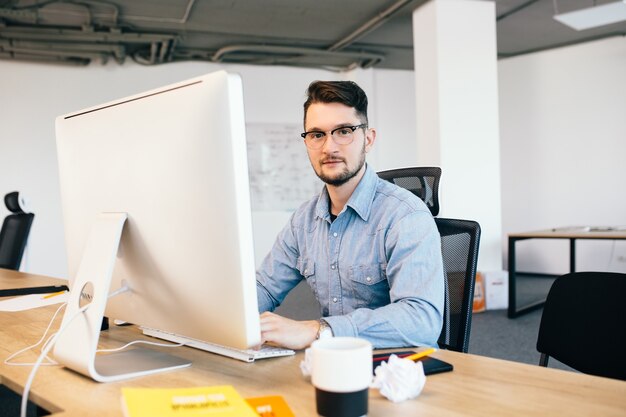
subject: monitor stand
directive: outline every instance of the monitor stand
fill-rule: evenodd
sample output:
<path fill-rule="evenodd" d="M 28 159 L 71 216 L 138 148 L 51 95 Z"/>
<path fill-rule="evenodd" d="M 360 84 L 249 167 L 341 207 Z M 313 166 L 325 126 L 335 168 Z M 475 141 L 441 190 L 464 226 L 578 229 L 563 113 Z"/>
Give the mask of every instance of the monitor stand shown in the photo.
<path fill-rule="evenodd" d="M 71 291 L 61 327 L 62 331 L 58 336 L 54 349 L 54 357 L 61 364 L 98 382 L 111 382 L 190 366 L 190 361 L 149 349 L 136 348 L 114 353 L 96 355 L 101 326 L 110 289 L 112 274 L 124 225 L 127 218 L 127 213 L 101 213 L 94 224 L 87 240 L 83 254 Z"/>

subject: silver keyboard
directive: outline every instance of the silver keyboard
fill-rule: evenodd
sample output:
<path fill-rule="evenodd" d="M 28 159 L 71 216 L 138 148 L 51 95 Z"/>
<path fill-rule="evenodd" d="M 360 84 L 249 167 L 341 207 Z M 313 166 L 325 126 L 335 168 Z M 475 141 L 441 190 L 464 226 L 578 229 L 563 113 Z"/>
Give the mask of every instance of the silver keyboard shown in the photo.
<path fill-rule="evenodd" d="M 198 340 L 191 338 L 160 330 L 146 327 L 141 327 L 143 334 L 165 340 L 175 343 L 179 343 L 202 350 L 240 360 L 246 362 L 253 362 L 258 359 L 262 359 L 285 356 L 294 355 L 294 350 L 272 346 L 264 345 L 259 349 L 239 349 Z"/>

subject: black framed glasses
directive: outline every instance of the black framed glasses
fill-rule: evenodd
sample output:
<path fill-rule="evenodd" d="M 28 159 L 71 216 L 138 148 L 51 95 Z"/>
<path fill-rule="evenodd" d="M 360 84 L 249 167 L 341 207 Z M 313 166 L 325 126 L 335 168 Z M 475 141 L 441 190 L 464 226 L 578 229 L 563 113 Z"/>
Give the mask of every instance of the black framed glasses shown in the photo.
<path fill-rule="evenodd" d="M 349 145 L 354 139 L 354 132 L 358 129 L 363 128 L 367 128 L 367 123 L 354 126 L 342 126 L 326 132 L 320 131 L 310 131 L 302 133 L 301 135 L 307 147 L 311 149 L 319 149 L 323 146 L 327 139 L 328 132 L 336 144 L 341 145 Z"/>

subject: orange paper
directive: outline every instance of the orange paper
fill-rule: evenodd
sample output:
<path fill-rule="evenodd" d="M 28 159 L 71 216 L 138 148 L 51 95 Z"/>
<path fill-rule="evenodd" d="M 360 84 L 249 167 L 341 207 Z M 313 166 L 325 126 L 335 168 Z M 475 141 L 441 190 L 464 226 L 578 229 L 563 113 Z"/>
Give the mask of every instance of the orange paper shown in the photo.
<path fill-rule="evenodd" d="M 295 416 L 282 396 L 267 396 L 265 397 L 261 397 L 247 398 L 246 400 L 251 407 L 255 410 L 260 417 L 295 417 Z"/>

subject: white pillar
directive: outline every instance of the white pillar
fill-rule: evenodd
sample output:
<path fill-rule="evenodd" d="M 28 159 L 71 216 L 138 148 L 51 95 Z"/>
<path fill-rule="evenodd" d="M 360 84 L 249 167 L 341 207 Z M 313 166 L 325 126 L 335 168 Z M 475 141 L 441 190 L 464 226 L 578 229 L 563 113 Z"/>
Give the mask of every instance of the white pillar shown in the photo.
<path fill-rule="evenodd" d="M 433 165 L 442 167 L 440 191 L 441 217 L 448 217 L 475 220 L 480 223 L 482 231 L 478 269 L 482 271 L 502 270 L 501 229 L 500 157 L 499 146 L 497 57 L 495 3 L 473 0 L 433 0 L 413 11 L 413 24 L 417 121 L 417 145 L 419 166 Z"/>

